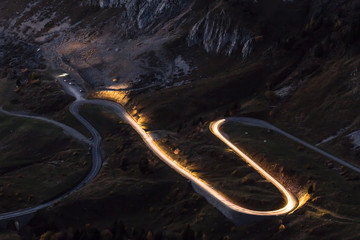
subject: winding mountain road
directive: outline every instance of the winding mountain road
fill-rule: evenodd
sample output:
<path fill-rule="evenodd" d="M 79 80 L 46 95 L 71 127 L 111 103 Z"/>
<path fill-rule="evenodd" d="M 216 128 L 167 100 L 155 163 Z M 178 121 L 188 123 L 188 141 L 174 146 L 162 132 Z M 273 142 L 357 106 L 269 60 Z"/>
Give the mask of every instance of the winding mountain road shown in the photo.
<path fill-rule="evenodd" d="M 104 100 L 84 100 L 84 103 L 94 104 L 108 107 L 116 114 L 133 127 L 134 130 L 140 135 L 147 146 L 150 150 L 164 162 L 173 169 L 184 177 L 191 181 L 195 185 L 197 189 L 201 188 L 200 193 L 206 197 L 211 199 L 212 203 L 216 202 L 214 205 L 221 211 L 224 213 L 232 212 L 231 215 L 238 213 L 249 215 L 264 216 L 274 216 L 289 213 L 297 207 L 298 203 L 296 197 L 269 174 L 227 140 L 231 148 L 235 151 L 253 167 L 257 171 L 265 177 L 269 181 L 275 185 L 285 197 L 287 201 L 286 205 L 280 209 L 269 211 L 258 211 L 245 208 L 235 203 L 230 199 L 214 188 L 205 181 L 197 177 L 178 163 L 164 152 L 156 143 L 149 134 L 145 132 L 143 128 L 128 114 L 122 106 L 117 103 Z M 218 130 L 222 122 L 218 122 L 212 125 L 213 132 L 216 131 L 216 136 L 223 140 L 224 138 Z"/>
<path fill-rule="evenodd" d="M 48 202 L 35 207 L 15 211 L 7 213 L 0 214 L 0 220 L 7 220 L 32 213 L 52 205 L 78 190 L 94 179 L 100 170 L 102 164 L 101 153 L 101 136 L 91 124 L 79 114 L 78 110 L 81 105 L 86 104 L 100 105 L 108 108 L 129 124 L 141 137 L 149 149 L 164 162 L 173 169 L 191 182 L 195 190 L 206 198 L 211 204 L 217 208 L 227 217 L 235 223 L 245 222 L 254 219 L 262 218 L 268 216 L 275 216 L 289 213 L 298 207 L 298 199 L 280 183 L 243 152 L 238 149 L 226 136 L 221 130 L 221 126 L 227 122 L 239 122 L 243 124 L 271 129 L 345 166 L 359 173 L 360 169 L 297 138 L 289 134 L 262 120 L 241 117 L 224 119 L 213 122 L 210 126 L 210 130 L 221 140 L 265 178 L 270 182 L 276 186 L 286 199 L 286 205 L 279 209 L 267 211 L 259 211 L 245 208 L 237 204 L 217 190 L 205 181 L 197 177 L 166 154 L 164 150 L 159 147 L 156 142 L 126 111 L 120 104 L 105 100 L 91 100 L 85 99 L 75 90 L 66 84 L 62 83 L 69 93 L 75 96 L 76 100 L 69 107 L 70 112 L 89 130 L 93 137 L 92 146 L 92 168 L 88 175 L 76 186 L 67 193 L 60 196 Z M 1 109 L 0 111 L 14 116 L 27 117 L 52 123 L 63 128 L 63 129 L 79 139 L 85 141 L 83 136 L 75 130 L 61 123 L 40 117 L 9 113 Z"/>
<path fill-rule="evenodd" d="M 11 113 L 2 109 L 0 111 L 6 114 L 13 116 L 28 118 L 34 119 L 47 122 L 53 124 L 62 128 L 71 135 L 92 145 L 92 167 L 90 171 L 86 177 L 78 184 L 66 193 L 59 196 L 55 198 L 50 201 L 44 203 L 37 206 L 18 210 L 0 214 L 0 221 L 7 221 L 15 219 L 19 217 L 31 214 L 48 207 L 51 206 L 77 191 L 92 181 L 97 175 L 100 170 L 102 165 L 101 146 L 101 137 L 97 130 L 81 116 L 78 112 L 78 108 L 80 105 L 78 100 L 71 104 L 70 109 L 71 113 L 89 130 L 92 135 L 93 140 L 91 141 L 74 129 L 64 124 L 57 122 L 53 120 L 42 117 L 16 113 Z"/>

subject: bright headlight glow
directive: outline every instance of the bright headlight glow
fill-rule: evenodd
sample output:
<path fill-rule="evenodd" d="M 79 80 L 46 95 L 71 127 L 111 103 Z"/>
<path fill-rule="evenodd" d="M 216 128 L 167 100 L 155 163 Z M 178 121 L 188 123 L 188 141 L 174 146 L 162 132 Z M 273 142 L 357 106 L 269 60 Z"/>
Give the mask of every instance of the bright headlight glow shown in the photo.
<path fill-rule="evenodd" d="M 65 77 L 69 75 L 70 74 L 64 73 L 57 76 L 58 77 Z"/>

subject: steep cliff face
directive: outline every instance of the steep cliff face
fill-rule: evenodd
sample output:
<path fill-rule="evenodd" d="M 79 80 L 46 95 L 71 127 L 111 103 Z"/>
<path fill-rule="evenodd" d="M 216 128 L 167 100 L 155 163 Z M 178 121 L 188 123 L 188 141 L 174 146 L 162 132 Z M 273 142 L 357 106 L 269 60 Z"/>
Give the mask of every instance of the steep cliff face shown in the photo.
<path fill-rule="evenodd" d="M 187 42 L 189 46 L 197 45 L 204 48 L 208 52 L 220 53 L 226 55 L 230 55 L 236 50 L 240 49 L 244 58 L 250 54 L 253 47 L 253 35 L 250 31 L 239 25 L 236 21 L 232 20 L 228 13 L 223 9 L 217 8 L 208 12 L 205 16 L 201 16 L 200 20 L 193 23 L 187 38 Z M 141 0 L 84 0 L 82 3 L 83 6 L 97 6 L 103 8 L 123 8 L 126 13 L 127 27 L 135 26 L 140 30 L 150 30 L 172 19 L 185 11 L 196 0 L 157 0 L 153 1 Z M 185 20 L 193 19 L 198 14 L 192 11 L 190 18 Z"/>
<path fill-rule="evenodd" d="M 230 55 L 239 48 L 243 48 L 242 53 L 243 57 L 247 57 L 251 53 L 252 45 L 253 34 L 249 31 L 244 28 L 234 24 L 232 20 L 224 9 L 219 11 L 211 11 L 207 13 L 205 17 L 204 17 L 193 26 L 189 34 L 188 39 L 188 45 L 191 46 L 196 45 L 203 46 L 207 52 L 222 53 L 226 55 Z"/>
<path fill-rule="evenodd" d="M 187 42 L 189 46 L 197 45 L 204 48 L 208 52 L 220 53 L 226 55 L 230 55 L 236 50 L 241 49 L 243 57 L 247 57 L 251 53 L 253 46 L 253 34 L 248 30 L 241 26 L 230 18 L 228 13 L 223 9 L 217 8 L 210 11 L 198 21 L 192 24 L 193 26 L 190 31 L 187 38 Z M 103 8 L 123 8 L 126 13 L 127 28 L 135 26 L 140 30 L 152 30 L 177 16 L 185 11 L 195 0 L 157 0 L 153 1 L 141 0 L 84 0 L 82 3 L 83 6 L 97 6 Z M 198 14 L 194 11 L 189 18 L 191 18 Z"/>
<path fill-rule="evenodd" d="M 186 9 L 194 0 L 156 0 L 152 1 L 142 0 L 84 0 L 82 3 L 83 6 L 98 6 L 102 8 L 112 7 L 121 8 L 125 8 L 128 20 L 136 25 L 138 29 L 144 29 L 155 25 L 161 22 L 165 22 L 170 19 L 176 16 Z"/>

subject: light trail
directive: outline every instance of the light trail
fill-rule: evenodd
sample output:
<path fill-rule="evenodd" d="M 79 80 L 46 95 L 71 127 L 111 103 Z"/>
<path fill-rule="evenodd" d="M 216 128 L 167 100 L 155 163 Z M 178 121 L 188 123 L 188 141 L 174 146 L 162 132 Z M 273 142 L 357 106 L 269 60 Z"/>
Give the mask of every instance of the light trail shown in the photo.
<path fill-rule="evenodd" d="M 290 192 L 274 178 L 228 140 L 222 134 L 219 129 L 221 125 L 225 123 L 225 119 L 212 123 L 210 126 L 211 131 L 221 140 L 265 178 L 270 182 L 276 186 L 286 199 L 286 205 L 280 209 L 265 211 L 261 211 L 248 209 L 237 204 L 223 194 L 213 188 L 210 184 L 196 176 L 165 153 L 163 149 L 159 147 L 149 134 L 130 116 L 120 104 L 103 100 L 88 100 L 85 102 L 89 103 L 111 107 L 123 120 L 129 123 L 136 132 L 140 135 L 147 146 L 150 150 L 164 162 L 173 169 L 184 177 L 196 184 L 223 205 L 236 212 L 246 214 L 258 216 L 275 216 L 290 213 L 298 206 L 298 201 L 294 195 Z"/>
<path fill-rule="evenodd" d="M 210 129 L 215 136 L 216 136 L 228 146 L 239 156 L 247 162 L 251 166 L 260 174 L 266 179 L 274 185 L 285 197 L 287 201 L 286 205 L 282 208 L 276 210 L 266 211 L 257 211 L 253 210 L 245 209 L 239 206 L 238 205 L 234 206 L 234 210 L 240 211 L 246 213 L 254 215 L 279 215 L 289 213 L 293 210 L 298 206 L 298 201 L 294 195 L 289 191 L 273 177 L 256 163 L 249 157 L 226 138 L 220 130 L 220 127 L 227 121 L 224 119 L 216 121 L 210 124 Z"/>
<path fill-rule="evenodd" d="M 101 153 L 101 137 L 94 127 L 83 118 L 78 112 L 78 107 L 84 104 L 91 104 L 100 105 L 112 108 L 115 113 L 132 126 L 135 131 L 140 135 L 145 143 L 151 151 L 169 166 L 177 172 L 195 184 L 197 188 L 200 188 L 202 195 L 209 200 L 208 197 L 211 196 L 211 205 L 214 198 L 216 201 L 215 206 L 227 216 L 227 209 L 231 209 L 235 213 L 239 213 L 257 216 L 275 216 L 289 213 L 293 211 L 298 207 L 298 203 L 297 199 L 269 174 L 243 153 L 227 139 L 224 136 L 219 129 L 226 120 L 220 120 L 210 125 L 210 128 L 214 134 L 229 146 L 234 151 L 269 181 L 273 183 L 284 195 L 287 199 L 287 203 L 283 208 L 270 211 L 258 211 L 245 208 L 235 203 L 223 194 L 216 190 L 205 181 L 196 176 L 165 153 L 163 149 L 159 147 L 153 139 L 126 111 L 121 105 L 115 102 L 103 100 L 88 100 L 81 97 L 71 104 L 69 110 L 91 133 L 93 136 L 92 146 L 93 144 L 92 152 L 93 158 L 92 163 L 92 169 L 82 181 L 69 191 L 48 202 L 36 206 L 0 214 L 0 221 L 7 221 L 11 219 L 16 219 L 22 216 L 34 213 L 40 210 L 53 205 L 73 193 L 77 191 L 90 182 L 95 178 L 100 170 L 102 164 Z M 49 122 L 63 127 L 63 124 L 52 121 Z M 39 119 L 32 116 L 31 118 Z M 40 120 L 45 120 L 41 118 Z M 219 202 L 221 206 L 219 207 Z"/>
<path fill-rule="evenodd" d="M 85 99 L 71 87 L 66 84 L 61 84 L 68 92 L 76 97 L 76 101 L 71 104 L 69 109 L 72 114 L 89 130 L 93 137 L 92 146 L 92 169 L 82 181 L 69 191 L 59 196 L 54 199 L 34 207 L 31 207 L 0 214 L 0 222 L 4 222 L 34 213 L 40 210 L 53 205 L 85 186 L 95 178 L 99 172 L 102 165 L 101 150 L 101 137 L 95 128 L 78 113 L 78 107 L 83 104 L 91 104 L 100 105 L 112 108 L 114 112 L 130 124 L 133 128 L 142 138 L 145 143 L 151 151 L 169 166 L 177 172 L 192 182 L 194 189 L 205 197 L 210 203 L 216 207 L 226 216 L 230 219 L 233 219 L 233 213 L 238 214 L 244 214 L 256 216 L 275 216 L 290 213 L 300 206 L 294 195 L 285 189 L 282 185 L 263 169 L 259 166 L 242 152 L 234 145 L 221 133 L 219 129 L 226 120 L 220 120 L 210 125 L 212 132 L 255 169 L 269 181 L 275 185 L 286 198 L 287 202 L 285 206 L 279 209 L 270 211 L 258 211 L 245 208 L 235 203 L 230 199 L 215 189 L 205 181 L 196 176 L 169 156 L 166 153 L 143 128 L 143 127 L 132 118 L 121 105 L 113 101 L 99 100 L 91 100 Z M 101 91 L 99 97 L 109 98 L 111 96 L 116 98 L 111 100 L 119 100 L 123 102 L 127 100 L 125 95 L 120 92 L 109 94 L 109 91 Z M 70 128 L 63 124 L 53 121 L 45 120 L 41 118 L 30 116 L 23 116 L 50 122 L 65 129 Z M 65 73 L 57 77 L 64 77 L 69 74 Z M 229 213 L 229 209 L 234 212 Z"/>

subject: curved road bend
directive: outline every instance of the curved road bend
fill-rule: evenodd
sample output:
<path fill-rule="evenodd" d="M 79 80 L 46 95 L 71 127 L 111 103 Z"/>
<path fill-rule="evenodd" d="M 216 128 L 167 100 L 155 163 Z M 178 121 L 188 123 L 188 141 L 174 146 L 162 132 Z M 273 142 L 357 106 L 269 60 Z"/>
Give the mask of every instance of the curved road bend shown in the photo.
<path fill-rule="evenodd" d="M 5 114 L 9 116 L 11 116 L 23 118 L 27 118 L 41 121 L 49 123 L 57 126 L 63 129 L 65 133 L 79 140 L 88 144 L 92 144 L 92 142 L 86 137 L 75 129 L 68 126 L 64 124 L 51 119 L 45 118 L 45 117 L 29 115 L 21 113 L 10 112 L 6 110 L 3 109 L 1 105 L 0 108 L 0 112 Z"/>
<path fill-rule="evenodd" d="M 223 121 L 220 125 L 224 124 L 226 122 L 239 122 L 245 125 L 258 127 L 265 128 L 272 130 L 279 133 L 296 142 L 332 160 L 358 173 L 360 173 L 360 168 L 343 160 L 324 151 L 298 138 L 276 127 L 269 123 L 262 120 L 244 117 L 230 117 L 230 118 L 219 120 L 216 123 Z"/>
<path fill-rule="evenodd" d="M 71 104 L 70 109 L 71 113 L 90 131 L 93 137 L 93 141 L 86 140 L 91 143 L 92 147 L 92 167 L 90 171 L 86 177 L 77 185 L 69 191 L 57 197 L 52 200 L 34 207 L 27 208 L 0 214 L 0 221 L 4 221 L 31 214 L 48 207 L 51 206 L 75 192 L 89 183 L 95 178 L 100 170 L 102 165 L 101 146 L 101 136 L 93 126 L 89 123 L 78 113 L 79 101 L 76 101 Z M 74 134 L 79 137 L 81 134 L 81 138 L 85 138 L 83 135 L 70 127 L 61 123 L 46 118 L 34 116 L 30 116 L 22 114 L 14 114 L 10 113 L 10 115 L 16 116 L 30 118 L 48 122 L 56 125 L 62 128 L 72 134 Z M 9 113 L 4 110 L 0 111 L 4 113 Z"/>
<path fill-rule="evenodd" d="M 270 182 L 276 186 L 285 197 L 287 201 L 286 205 L 279 209 L 268 211 L 258 211 L 245 208 L 235 203 L 213 188 L 205 181 L 196 177 L 168 156 L 130 115 L 126 111 L 120 104 L 114 102 L 103 100 L 83 100 L 84 103 L 106 106 L 110 108 L 119 116 L 131 125 L 134 129 L 140 135 L 147 146 L 151 150 L 162 160 L 168 165 L 183 176 L 195 184 L 196 189 L 200 189 L 201 194 L 206 195 L 204 196 L 212 201 L 210 202 L 226 215 L 233 217 L 237 214 L 253 215 L 258 216 L 273 216 L 290 213 L 291 212 L 298 207 L 298 199 L 280 183 L 243 152 L 241 151 L 225 137 L 219 128 L 226 122 L 240 122 L 246 125 L 256 126 L 271 129 L 309 148 L 358 172 L 360 169 L 305 142 L 287 133 L 264 121 L 256 119 L 242 117 L 223 119 L 212 123 L 210 127 L 211 131 L 221 140 L 231 148 L 265 178 Z"/>
<path fill-rule="evenodd" d="M 205 181 L 195 176 L 189 171 L 168 156 L 143 129 L 125 110 L 120 104 L 104 100 L 84 100 L 81 102 L 109 107 L 119 116 L 125 121 L 128 122 L 141 137 L 149 149 L 163 161 L 177 172 L 189 180 L 196 185 L 196 189 L 200 189 L 201 194 L 205 196 L 208 200 L 211 199 L 211 203 L 227 216 L 233 216 L 239 213 L 245 215 L 268 216 L 274 216 L 288 213 L 294 210 L 298 205 L 298 201 L 294 195 L 290 192 L 268 173 L 243 153 L 239 154 L 242 157 L 269 181 L 275 185 L 285 197 L 287 201 L 286 205 L 279 209 L 268 211 L 258 211 L 245 208 L 233 202 L 233 201 L 216 190 Z M 219 133 L 217 136 L 222 139 L 226 139 Z M 231 144 L 233 149 L 238 149 L 227 140 Z M 213 130 L 217 129 L 215 124 Z M 240 150 L 236 151 L 240 153 Z"/>

